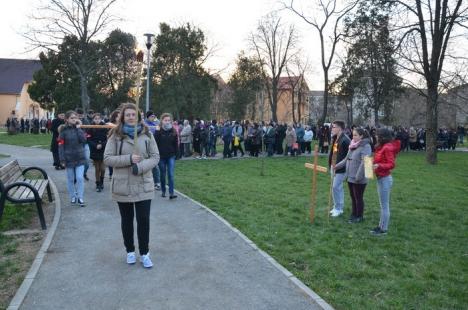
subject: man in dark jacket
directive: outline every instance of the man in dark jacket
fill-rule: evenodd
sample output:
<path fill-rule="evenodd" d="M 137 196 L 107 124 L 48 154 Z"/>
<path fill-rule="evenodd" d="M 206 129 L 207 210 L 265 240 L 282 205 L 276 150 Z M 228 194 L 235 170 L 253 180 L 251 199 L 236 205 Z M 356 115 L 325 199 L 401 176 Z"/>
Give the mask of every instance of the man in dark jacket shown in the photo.
<path fill-rule="evenodd" d="M 345 123 L 342 121 L 334 121 L 331 127 L 332 139 L 332 146 L 329 155 L 329 165 L 331 173 L 334 173 L 333 178 L 333 196 L 334 206 L 330 213 L 333 218 L 339 216 L 343 213 L 344 205 L 344 194 L 343 183 L 345 179 L 346 171 L 346 166 L 333 172 L 332 165 L 342 161 L 347 155 L 348 149 L 349 149 L 350 139 L 344 132 L 345 128 Z"/>
<path fill-rule="evenodd" d="M 58 113 L 57 116 L 52 122 L 51 128 L 52 134 L 51 146 L 50 149 L 53 155 L 53 167 L 54 165 L 57 171 L 65 168 L 60 164 L 59 153 L 59 148 L 57 138 L 58 140 L 59 134 L 58 129 L 61 125 L 65 123 L 64 118 L 65 120 L 65 114 L 63 113 Z"/>

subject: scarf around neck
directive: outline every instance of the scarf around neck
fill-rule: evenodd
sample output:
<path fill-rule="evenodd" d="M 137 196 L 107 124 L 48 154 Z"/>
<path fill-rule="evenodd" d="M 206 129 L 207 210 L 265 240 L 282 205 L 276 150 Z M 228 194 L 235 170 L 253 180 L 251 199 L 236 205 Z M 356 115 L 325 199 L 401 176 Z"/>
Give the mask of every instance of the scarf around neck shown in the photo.
<path fill-rule="evenodd" d="M 360 141 L 355 141 L 354 139 L 352 140 L 351 141 L 349 146 L 349 150 L 350 149 L 352 150 L 357 148 L 360 144 L 362 140 Z"/>
<path fill-rule="evenodd" d="M 135 130 L 135 126 L 127 125 L 129 124 L 124 124 L 122 130 L 123 128 L 123 133 L 127 135 L 128 136 L 133 139 L 134 137 Z M 142 132 L 142 128 L 141 124 L 138 124 L 137 129 L 137 135 L 138 135 Z"/>

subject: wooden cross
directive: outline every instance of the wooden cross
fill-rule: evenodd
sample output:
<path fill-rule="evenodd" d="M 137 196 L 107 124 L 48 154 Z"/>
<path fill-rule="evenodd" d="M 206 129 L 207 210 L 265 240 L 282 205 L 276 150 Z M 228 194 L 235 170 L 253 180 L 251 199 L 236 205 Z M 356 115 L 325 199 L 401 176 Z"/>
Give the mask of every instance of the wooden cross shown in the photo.
<path fill-rule="evenodd" d="M 320 166 L 317 165 L 318 159 L 318 147 L 319 146 L 315 145 L 314 150 L 314 160 L 313 164 L 309 163 L 305 163 L 305 168 L 313 170 L 312 185 L 311 197 L 310 214 L 310 222 L 313 223 L 314 221 L 315 214 L 316 200 L 316 194 L 317 190 L 316 186 L 317 180 L 317 172 L 327 173 L 328 169 L 326 167 Z"/>

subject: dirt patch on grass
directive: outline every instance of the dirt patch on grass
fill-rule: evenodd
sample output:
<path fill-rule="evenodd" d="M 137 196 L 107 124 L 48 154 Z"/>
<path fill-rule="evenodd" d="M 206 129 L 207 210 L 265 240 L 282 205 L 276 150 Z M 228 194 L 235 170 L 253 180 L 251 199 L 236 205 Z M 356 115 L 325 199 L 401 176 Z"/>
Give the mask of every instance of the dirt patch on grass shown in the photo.
<path fill-rule="evenodd" d="M 27 207 L 34 207 L 34 212 L 28 222 L 27 227 L 21 227 L 0 232 L 0 309 L 6 309 L 30 268 L 43 241 L 48 231 L 42 231 L 41 228 L 35 205 Z M 54 203 L 44 203 L 43 207 L 48 229 L 51 226 L 54 214 Z M 2 221 L 7 221 L 7 218 L 3 218 Z M 11 207 L 24 207 L 17 205 Z"/>

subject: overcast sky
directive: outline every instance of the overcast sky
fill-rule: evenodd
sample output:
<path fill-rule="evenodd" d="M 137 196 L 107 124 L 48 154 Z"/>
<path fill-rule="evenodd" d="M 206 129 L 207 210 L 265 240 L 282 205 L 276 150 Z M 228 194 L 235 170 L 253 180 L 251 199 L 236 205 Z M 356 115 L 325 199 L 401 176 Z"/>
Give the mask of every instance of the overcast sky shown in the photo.
<path fill-rule="evenodd" d="M 190 22 L 200 27 L 206 34 L 209 45 L 216 44 L 218 48 L 215 54 L 207 64 L 212 71 L 223 70 L 221 74 L 226 79 L 234 67 L 234 62 L 237 54 L 243 49 L 248 49 L 247 38 L 250 32 L 254 30 L 260 18 L 273 10 L 278 9 L 280 3 L 276 0 L 153 0 L 120 0 L 114 10 L 125 21 L 115 26 L 136 36 L 140 44 L 144 45 L 143 33 L 150 32 L 157 33 L 159 22 L 167 22 L 175 26 L 183 22 Z M 20 34 L 28 22 L 28 17 L 41 0 L 16 0 L 14 1 L 0 1 L 0 31 L 1 35 L 0 58 L 37 58 L 38 52 L 23 53 L 28 46 Z M 322 84 L 318 38 L 314 30 L 289 12 L 281 13 L 286 23 L 294 23 L 301 35 L 301 46 L 304 56 L 310 59 L 312 71 L 307 74 L 307 81 L 311 89 L 321 89 Z"/>

